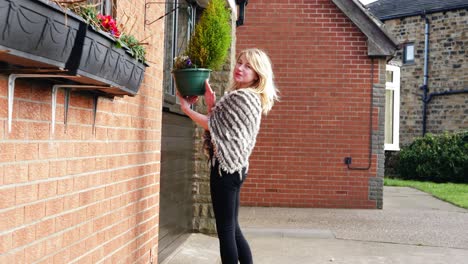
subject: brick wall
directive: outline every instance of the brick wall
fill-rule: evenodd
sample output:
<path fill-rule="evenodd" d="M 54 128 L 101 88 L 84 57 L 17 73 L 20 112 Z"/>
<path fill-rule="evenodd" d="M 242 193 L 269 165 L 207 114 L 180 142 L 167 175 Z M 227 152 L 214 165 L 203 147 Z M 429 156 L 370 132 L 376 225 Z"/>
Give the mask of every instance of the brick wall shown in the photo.
<path fill-rule="evenodd" d="M 441 92 L 449 90 L 460 90 L 468 88 L 468 74 L 466 48 L 468 44 L 468 37 L 466 33 L 468 29 L 467 19 L 468 15 L 466 9 L 435 13 L 426 15 L 430 21 L 429 50 L 429 58 L 428 71 L 429 77 L 428 84 L 429 92 Z M 400 43 L 414 43 L 415 51 L 415 63 L 401 66 L 401 100 L 400 141 L 402 146 L 411 143 L 415 137 L 422 135 L 422 101 L 420 95 L 423 91 L 419 88 L 423 85 L 424 71 L 424 36 L 425 20 L 420 15 L 401 19 L 389 20 L 384 23 Z M 434 97 L 427 106 L 427 133 L 440 133 L 444 131 L 457 131 L 468 128 L 468 94 L 461 94 L 440 96 Z M 392 60 L 402 62 L 402 50 L 401 49 Z"/>
<path fill-rule="evenodd" d="M 277 84 L 281 92 L 281 102 L 277 103 L 270 114 L 263 119 L 256 147 L 250 161 L 250 170 L 241 195 L 241 204 L 252 206 L 319 207 L 366 208 L 382 208 L 383 146 L 383 132 L 384 78 L 385 60 L 374 59 L 374 89 L 371 88 L 371 60 L 367 55 L 366 37 L 330 0 L 299 1 L 295 4 L 285 1 L 271 1 L 256 1 L 249 3 L 245 25 L 237 29 L 237 50 L 252 47 L 265 49 L 273 61 Z M 369 147 L 373 148 L 370 169 L 351 170 L 343 163 L 344 157 L 352 157 L 352 167 L 368 168 Z M 370 107 L 373 103 L 373 146 L 369 146 Z"/>
<path fill-rule="evenodd" d="M 15 94 L 12 133 L 7 132 L 7 75 L 0 73 L 0 263 L 116 263 L 120 261 L 126 263 L 157 263 L 159 204 L 159 172 L 161 125 L 162 50 L 163 23 L 154 24 L 144 29 L 143 24 L 145 1 L 118 1 L 117 18 L 133 28 L 132 32 L 139 40 L 147 37 L 150 67 L 146 72 L 144 81 L 137 96 L 111 99 L 100 98 L 98 102 L 95 133 L 92 128 L 93 118 L 93 97 L 85 94 L 72 93 L 68 119 L 68 128 L 65 133 L 63 118 L 64 106 L 63 91 L 59 92 L 57 107 L 57 122 L 54 135 L 51 131 L 51 82 L 35 80 L 17 80 Z M 164 5 L 152 5 L 149 11 L 156 18 L 163 14 Z"/>

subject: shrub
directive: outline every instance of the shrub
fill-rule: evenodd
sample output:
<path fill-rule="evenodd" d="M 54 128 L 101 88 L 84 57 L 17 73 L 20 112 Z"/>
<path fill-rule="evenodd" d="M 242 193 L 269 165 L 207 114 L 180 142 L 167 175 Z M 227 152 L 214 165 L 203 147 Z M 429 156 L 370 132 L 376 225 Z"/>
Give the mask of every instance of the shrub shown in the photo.
<path fill-rule="evenodd" d="M 192 63 L 197 67 L 215 70 L 219 69 L 224 64 L 231 42 L 231 16 L 229 11 L 226 6 L 225 0 L 211 0 L 202 14 L 199 22 L 195 27 L 195 31 L 190 41 L 185 54 L 190 58 Z"/>
<path fill-rule="evenodd" d="M 400 152 L 398 151 L 385 151 L 385 166 L 384 164 L 385 170 L 385 177 L 398 177 L 399 175 L 399 170 L 398 172 L 399 164 L 399 156 Z"/>
<path fill-rule="evenodd" d="M 460 133 L 446 133 L 439 135 L 428 134 L 423 137 L 417 138 L 412 144 L 407 147 L 402 148 L 400 153 L 399 170 L 401 177 L 405 179 L 409 179 L 438 182 L 468 182 L 468 131 Z"/>

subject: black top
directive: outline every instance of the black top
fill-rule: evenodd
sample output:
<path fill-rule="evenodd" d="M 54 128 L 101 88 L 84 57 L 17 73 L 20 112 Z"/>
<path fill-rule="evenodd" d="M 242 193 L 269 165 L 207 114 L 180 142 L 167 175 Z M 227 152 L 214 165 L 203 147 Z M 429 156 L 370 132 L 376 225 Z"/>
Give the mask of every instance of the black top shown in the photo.
<path fill-rule="evenodd" d="M 378 18 L 383 21 L 398 18 L 420 15 L 451 10 L 468 8 L 468 0 L 378 0 L 378 1 L 371 3 L 366 6 L 372 14 Z"/>

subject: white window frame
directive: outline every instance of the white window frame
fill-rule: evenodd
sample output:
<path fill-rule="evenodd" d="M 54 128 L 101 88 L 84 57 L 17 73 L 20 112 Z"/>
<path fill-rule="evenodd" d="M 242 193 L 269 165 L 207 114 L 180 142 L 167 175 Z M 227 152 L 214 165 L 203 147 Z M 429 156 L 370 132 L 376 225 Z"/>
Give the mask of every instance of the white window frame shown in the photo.
<path fill-rule="evenodd" d="M 400 113 L 400 67 L 391 65 L 386 65 L 386 71 L 390 71 L 393 72 L 393 80 L 390 82 L 386 82 L 386 90 L 393 90 L 393 131 L 392 129 L 393 135 L 393 142 L 389 144 L 390 143 L 384 143 L 384 149 L 391 151 L 400 151 L 399 142 L 399 135 Z M 387 128 L 385 127 L 384 131 L 386 132 Z"/>
<path fill-rule="evenodd" d="M 179 41 L 182 41 L 186 43 L 185 45 L 187 45 L 191 37 L 195 27 L 195 23 L 197 14 L 195 5 L 191 5 L 188 0 L 174 0 L 171 5 L 169 9 L 175 10 L 173 14 L 174 17 L 172 21 L 172 41 L 173 44 L 171 48 L 171 63 L 176 56 L 180 55 L 181 50 L 179 50 Z M 187 32 L 185 33 L 186 39 L 184 40 L 178 38 L 179 24 L 179 12 L 184 12 L 188 13 Z M 176 91 L 174 81 L 171 77 L 169 84 L 162 84 L 165 85 L 170 85 L 170 91 L 164 90 L 166 98 L 171 96 L 177 103 L 178 99 L 175 95 Z M 171 29 L 166 28 L 166 30 L 171 30 Z M 181 7 L 183 8 L 176 8 Z M 169 66 L 172 67 L 172 65 Z"/>

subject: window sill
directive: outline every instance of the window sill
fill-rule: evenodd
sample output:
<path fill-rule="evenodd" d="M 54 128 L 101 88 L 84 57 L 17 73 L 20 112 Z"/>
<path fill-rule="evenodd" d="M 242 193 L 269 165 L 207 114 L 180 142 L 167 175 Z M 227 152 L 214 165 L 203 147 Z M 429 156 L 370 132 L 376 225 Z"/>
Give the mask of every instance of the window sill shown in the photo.
<path fill-rule="evenodd" d="M 184 116 L 187 116 L 181 109 L 179 104 L 171 103 L 166 101 L 166 99 L 165 98 L 162 109 L 163 111 L 164 112 L 171 113 Z"/>
<path fill-rule="evenodd" d="M 399 146 L 392 144 L 385 144 L 384 146 L 384 150 L 387 151 L 400 151 L 400 150 Z"/>

